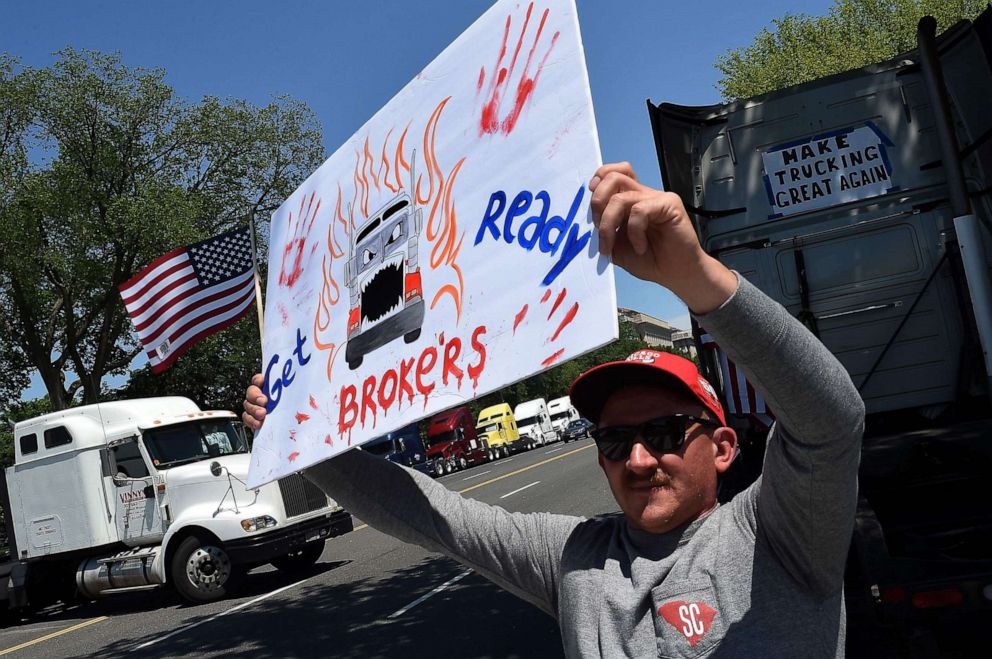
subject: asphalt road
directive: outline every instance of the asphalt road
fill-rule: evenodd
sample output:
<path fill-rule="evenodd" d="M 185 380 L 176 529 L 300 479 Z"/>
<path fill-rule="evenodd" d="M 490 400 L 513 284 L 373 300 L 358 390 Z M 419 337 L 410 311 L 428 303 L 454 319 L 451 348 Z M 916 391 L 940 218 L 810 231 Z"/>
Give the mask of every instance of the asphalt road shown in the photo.
<path fill-rule="evenodd" d="M 553 619 L 447 558 L 398 541 L 356 522 L 356 531 L 329 541 L 314 571 L 294 581 L 265 565 L 251 572 L 237 595 L 221 602 L 194 606 L 184 604 L 167 588 L 116 596 L 68 608 L 48 610 L 0 631 L 0 656 L 39 657 L 121 657 L 125 656 L 252 657 L 334 656 L 339 657 L 401 656 L 462 657 L 553 657 L 562 655 L 558 627 Z M 543 511 L 590 516 L 618 510 L 598 465 L 591 441 L 559 443 L 440 478 L 449 489 L 514 511 Z"/>

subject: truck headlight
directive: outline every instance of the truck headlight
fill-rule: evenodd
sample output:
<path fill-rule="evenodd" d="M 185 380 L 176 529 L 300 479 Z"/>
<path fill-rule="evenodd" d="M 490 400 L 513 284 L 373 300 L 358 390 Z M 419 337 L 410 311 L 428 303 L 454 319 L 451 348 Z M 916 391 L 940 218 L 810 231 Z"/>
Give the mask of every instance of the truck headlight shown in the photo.
<path fill-rule="evenodd" d="M 255 517 L 241 520 L 241 525 L 245 532 L 252 532 L 276 526 L 277 522 L 274 518 L 268 515 L 262 515 L 264 516 Z"/>

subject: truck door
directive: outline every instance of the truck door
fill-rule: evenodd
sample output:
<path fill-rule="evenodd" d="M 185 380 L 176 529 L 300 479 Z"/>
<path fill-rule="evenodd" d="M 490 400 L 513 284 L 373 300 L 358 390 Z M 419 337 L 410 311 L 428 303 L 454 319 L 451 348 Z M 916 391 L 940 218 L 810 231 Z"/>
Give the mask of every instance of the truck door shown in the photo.
<path fill-rule="evenodd" d="M 140 449 L 137 436 L 110 444 L 109 451 L 111 477 L 107 479 L 107 487 L 115 509 L 115 519 L 119 540 L 133 546 L 156 542 L 162 539 L 165 530 L 156 495 L 154 478 L 150 471 L 145 457 Z"/>

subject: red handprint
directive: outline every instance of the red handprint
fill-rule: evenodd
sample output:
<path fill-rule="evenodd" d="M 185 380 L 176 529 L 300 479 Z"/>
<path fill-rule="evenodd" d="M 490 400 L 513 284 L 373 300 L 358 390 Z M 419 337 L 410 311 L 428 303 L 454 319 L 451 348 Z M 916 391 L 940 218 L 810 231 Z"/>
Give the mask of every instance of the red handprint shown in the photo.
<path fill-rule="evenodd" d="M 306 241 L 320 207 L 320 199 L 315 197 L 314 191 L 307 200 L 305 195 L 301 197 L 300 206 L 295 221 L 291 210 L 287 224 L 287 230 L 281 263 L 279 279 L 279 285 L 291 288 L 302 274 Z M 314 243 L 310 251 L 311 256 L 316 249 L 318 243 Z"/>
<path fill-rule="evenodd" d="M 532 61 L 540 41 L 549 12 L 547 8 L 543 12 L 523 69 L 518 78 L 514 79 L 514 70 L 529 26 L 534 3 L 530 2 L 518 39 L 508 67 L 502 65 L 507 52 L 507 44 L 511 26 L 511 15 L 507 16 L 502 42 L 496 62 L 489 73 L 489 83 L 482 109 L 480 124 L 480 135 L 485 133 L 494 134 L 498 131 L 508 134 L 512 131 L 524 107 L 536 87 L 539 76 L 559 36 L 557 30 L 552 36 L 546 51 L 532 76 L 529 75 Z M 515 96 L 512 107 L 504 117 L 500 119 L 500 110 L 503 96 L 511 85 L 515 83 Z M 481 92 L 487 76 L 486 68 L 482 67 L 478 81 L 477 90 Z"/>

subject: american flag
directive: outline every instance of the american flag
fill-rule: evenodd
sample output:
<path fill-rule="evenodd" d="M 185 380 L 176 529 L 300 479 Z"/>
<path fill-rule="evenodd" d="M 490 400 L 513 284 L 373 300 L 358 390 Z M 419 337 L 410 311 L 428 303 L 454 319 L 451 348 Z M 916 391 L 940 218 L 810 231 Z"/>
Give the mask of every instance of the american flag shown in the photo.
<path fill-rule="evenodd" d="M 134 277 L 119 286 L 127 312 L 145 349 L 153 372 L 161 373 L 198 341 L 233 324 L 248 312 L 255 297 L 252 241 L 248 227 L 225 233 L 192 245 L 175 249 L 156 259 Z"/>
<path fill-rule="evenodd" d="M 765 427 L 769 427 L 774 417 L 761 396 L 746 378 L 743 372 L 736 365 L 719 347 L 711 335 L 701 330 L 700 339 L 703 348 L 714 350 L 721 369 L 726 403 L 726 409 L 728 413 L 741 416 L 751 416 L 756 421 Z"/>

